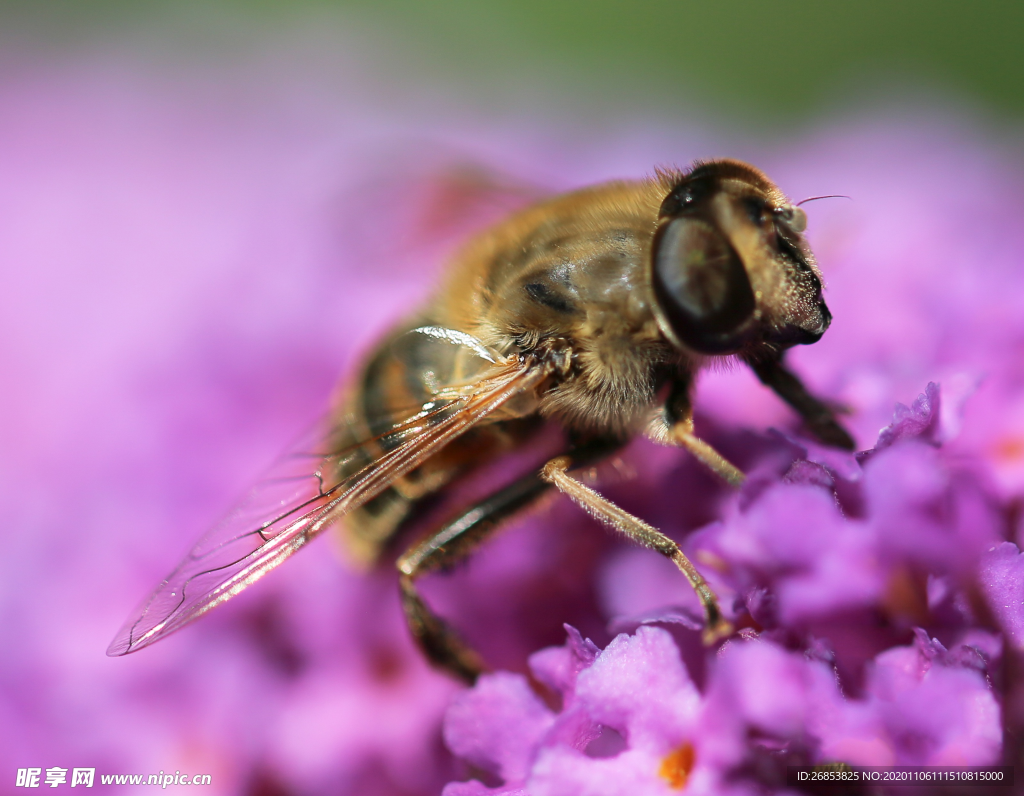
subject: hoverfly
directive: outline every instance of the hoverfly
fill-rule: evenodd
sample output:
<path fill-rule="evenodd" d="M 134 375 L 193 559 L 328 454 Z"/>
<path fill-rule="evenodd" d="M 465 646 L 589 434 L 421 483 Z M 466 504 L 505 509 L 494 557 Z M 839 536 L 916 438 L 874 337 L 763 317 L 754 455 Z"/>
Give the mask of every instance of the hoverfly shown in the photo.
<path fill-rule="evenodd" d="M 365 560 L 376 560 L 415 513 L 419 503 L 539 433 L 546 423 L 561 426 L 568 440 L 564 452 L 485 498 L 419 540 L 397 561 L 404 612 L 413 635 L 433 663 L 470 682 L 485 668 L 481 659 L 420 597 L 416 580 L 466 555 L 500 524 L 554 488 L 615 530 L 671 559 L 691 583 L 704 609 L 708 643 L 731 631 L 707 583 L 673 540 L 613 504 L 572 474 L 608 456 L 637 434 L 684 448 L 730 484 L 742 484 L 743 474 L 694 434 L 690 396 L 696 373 L 716 359 L 735 356 L 799 413 L 810 432 L 825 443 L 852 450 L 853 442 L 825 403 L 813 396 L 782 361 L 788 347 L 816 342 L 831 324 L 818 269 L 803 235 L 807 218 L 760 170 L 739 161 L 719 160 L 695 164 L 689 171 L 666 170 L 640 181 L 614 181 L 560 196 L 522 210 L 470 241 L 451 265 L 446 282 L 431 302 L 372 351 L 349 397 L 272 469 L 235 511 L 204 536 L 120 631 L 107 651 L 114 656 L 136 651 L 171 633 L 238 593 L 343 517 L 349 543 Z"/>

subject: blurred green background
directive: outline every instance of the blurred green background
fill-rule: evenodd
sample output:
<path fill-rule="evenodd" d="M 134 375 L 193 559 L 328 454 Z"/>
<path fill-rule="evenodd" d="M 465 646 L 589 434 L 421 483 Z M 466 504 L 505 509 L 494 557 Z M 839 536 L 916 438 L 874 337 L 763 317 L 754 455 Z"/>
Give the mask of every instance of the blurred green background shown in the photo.
<path fill-rule="evenodd" d="M 708 2 L 583 0 L 297 0 L 218 0 L 141 3 L 128 0 L 39 0 L 35 2 L 0 2 L 4 46 L 75 48 L 126 34 L 150 50 L 223 58 L 253 45 L 314 35 L 326 41 L 336 32 L 369 52 L 369 64 L 396 86 L 412 72 L 418 82 L 431 79 L 472 106 L 498 110 L 543 99 L 565 110 L 614 108 L 672 115 L 685 100 L 735 124 L 767 125 L 779 131 L 834 109 L 910 95 L 971 105 L 979 116 L 996 121 L 1016 120 L 1024 109 L 1024 4 L 911 0 L 841 3 L 798 0 Z"/>

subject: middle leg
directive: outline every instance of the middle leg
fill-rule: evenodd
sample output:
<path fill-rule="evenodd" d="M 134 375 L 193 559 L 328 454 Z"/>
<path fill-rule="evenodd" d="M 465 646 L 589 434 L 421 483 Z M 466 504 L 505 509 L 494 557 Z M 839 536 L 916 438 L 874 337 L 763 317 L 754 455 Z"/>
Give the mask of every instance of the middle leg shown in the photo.
<path fill-rule="evenodd" d="M 722 615 L 715 596 L 701 574 L 685 555 L 676 542 L 645 522 L 633 516 L 568 474 L 573 463 L 570 457 L 564 456 L 553 459 L 547 463 L 541 472 L 541 478 L 555 486 L 595 518 L 623 534 L 635 542 L 660 553 L 671 560 L 686 577 L 699 598 L 705 614 L 704 642 L 709 645 L 732 632 L 732 626 Z"/>

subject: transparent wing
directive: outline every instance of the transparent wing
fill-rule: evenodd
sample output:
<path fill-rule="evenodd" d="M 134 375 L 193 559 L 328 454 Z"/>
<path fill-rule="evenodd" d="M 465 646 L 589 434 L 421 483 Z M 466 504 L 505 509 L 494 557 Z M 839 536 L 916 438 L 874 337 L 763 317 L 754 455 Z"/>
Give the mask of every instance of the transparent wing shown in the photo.
<path fill-rule="evenodd" d="M 321 422 L 280 459 L 235 510 L 203 536 L 184 559 L 122 627 L 106 651 L 109 656 L 120 656 L 140 649 L 173 632 L 240 592 L 297 551 L 342 515 L 367 502 L 451 441 L 513 398 L 538 385 L 546 375 L 543 368 L 526 364 L 515 357 L 499 360 L 489 354 L 480 343 L 460 332 L 425 326 L 408 334 L 425 334 L 443 345 L 460 346 L 485 362 L 478 377 L 457 385 L 441 385 L 435 389 L 433 398 L 393 423 L 387 431 L 354 442 L 349 428 L 330 419 Z"/>

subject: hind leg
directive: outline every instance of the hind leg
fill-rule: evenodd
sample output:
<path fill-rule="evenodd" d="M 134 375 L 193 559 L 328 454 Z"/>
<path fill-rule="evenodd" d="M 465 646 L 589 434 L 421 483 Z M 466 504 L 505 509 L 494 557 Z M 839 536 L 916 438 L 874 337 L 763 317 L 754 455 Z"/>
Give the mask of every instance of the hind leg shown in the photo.
<path fill-rule="evenodd" d="M 466 557 L 488 536 L 515 514 L 535 503 L 550 488 L 534 472 L 483 500 L 411 548 L 397 562 L 403 610 L 413 636 L 429 660 L 435 665 L 471 684 L 486 667 L 478 653 L 462 640 L 454 629 L 427 606 L 418 591 L 415 581 L 424 575 L 449 566 Z"/>

